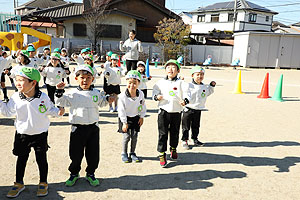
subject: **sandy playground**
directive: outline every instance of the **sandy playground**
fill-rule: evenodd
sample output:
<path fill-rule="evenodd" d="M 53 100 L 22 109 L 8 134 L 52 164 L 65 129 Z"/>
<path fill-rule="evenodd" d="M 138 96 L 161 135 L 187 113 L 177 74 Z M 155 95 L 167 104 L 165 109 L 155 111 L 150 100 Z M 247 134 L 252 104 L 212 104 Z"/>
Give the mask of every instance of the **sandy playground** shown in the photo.
<path fill-rule="evenodd" d="M 102 108 L 100 113 L 101 147 L 100 165 L 95 176 L 101 180 L 101 185 L 97 187 L 91 187 L 85 179 L 81 178 L 74 187 L 68 188 L 63 185 L 69 175 L 67 168 L 70 162 L 68 155 L 68 147 L 70 128 L 67 115 L 61 118 L 51 118 L 51 125 L 49 131 L 49 142 L 50 148 L 48 152 L 49 173 L 48 177 L 49 187 L 49 195 L 43 199 L 134 199 L 220 199 L 225 200 L 246 199 L 257 200 L 261 199 L 280 200 L 300 199 L 300 71 L 296 70 L 290 70 L 242 69 L 242 90 L 247 94 L 239 95 L 229 93 L 234 89 L 237 71 L 230 68 L 220 68 L 212 67 L 206 70 L 204 83 L 209 83 L 212 79 L 217 82 L 214 94 L 209 97 L 206 104 L 208 111 L 203 112 L 201 121 L 200 140 L 206 144 L 202 147 L 192 147 L 188 151 L 178 146 L 179 157 L 178 161 L 169 161 L 168 168 L 160 168 L 157 156 L 157 103 L 149 98 L 146 102 L 148 108 L 146 117 L 138 139 L 137 154 L 142 157 L 143 163 L 121 163 L 121 146 L 122 136 L 117 132 L 117 113 L 108 113 L 108 107 Z M 4 199 L 15 179 L 15 170 L 16 158 L 12 153 L 14 133 L 13 118 L 0 117 L 0 199 Z M 38 199 L 35 195 L 39 178 L 35 157 L 32 151 L 26 168 L 25 179 L 26 190 L 21 193 L 18 199 Z M 270 72 L 270 96 L 274 93 L 278 79 L 283 73 L 283 97 L 285 101 L 281 103 L 269 100 L 255 98 L 260 92 L 266 72 Z M 152 93 L 151 89 L 154 84 L 165 72 L 161 69 L 153 69 L 150 74 L 155 77 L 148 83 L 148 96 Z M 189 67 L 185 67 L 181 72 L 186 81 L 190 82 Z M 84 159 L 80 175 L 84 177 L 86 164 Z M 101 90 L 103 79 L 97 79 L 97 84 Z M 126 80 L 122 80 L 122 91 Z M 9 88 L 9 96 L 14 92 Z M 73 86 L 76 81 L 71 77 Z"/>

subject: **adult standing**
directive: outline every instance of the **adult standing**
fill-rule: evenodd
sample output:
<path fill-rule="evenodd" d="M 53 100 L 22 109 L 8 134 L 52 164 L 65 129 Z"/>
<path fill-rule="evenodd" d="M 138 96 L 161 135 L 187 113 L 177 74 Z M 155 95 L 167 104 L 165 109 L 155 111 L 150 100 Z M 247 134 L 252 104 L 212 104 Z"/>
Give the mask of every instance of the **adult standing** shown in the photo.
<path fill-rule="evenodd" d="M 125 42 L 121 41 L 120 42 L 120 50 L 122 51 L 126 51 L 125 57 L 126 61 L 126 65 L 127 71 L 128 72 L 131 70 L 136 70 L 137 68 L 137 64 L 139 56 L 139 52 L 142 52 L 143 50 L 142 46 L 141 45 L 141 41 L 140 41 L 135 38 L 136 34 L 135 30 L 131 30 L 129 33 L 129 37 Z"/>

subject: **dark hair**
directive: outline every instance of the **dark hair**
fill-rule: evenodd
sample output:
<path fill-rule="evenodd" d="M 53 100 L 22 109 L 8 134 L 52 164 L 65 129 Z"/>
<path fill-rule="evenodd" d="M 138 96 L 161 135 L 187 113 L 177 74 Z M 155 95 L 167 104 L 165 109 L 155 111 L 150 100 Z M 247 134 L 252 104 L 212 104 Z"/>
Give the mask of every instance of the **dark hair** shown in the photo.
<path fill-rule="evenodd" d="M 6 54 L 8 53 L 4 51 L 3 53 L 2 51 L 2 56 L 8 55 Z"/>
<path fill-rule="evenodd" d="M 84 75 L 89 74 L 93 76 L 94 75 L 89 72 L 85 70 L 80 70 L 76 72 L 75 76 L 78 77 L 80 75 Z"/>
<path fill-rule="evenodd" d="M 136 31 L 135 30 L 132 30 L 128 33 L 132 32 L 135 36 L 136 35 Z"/>
<path fill-rule="evenodd" d="M 31 62 L 29 58 L 27 56 L 21 55 L 24 57 L 24 61 L 25 65 L 27 65 Z"/>
<path fill-rule="evenodd" d="M 39 82 L 36 81 L 35 90 L 36 93 L 39 89 Z M 33 82 L 33 80 L 29 79 L 28 78 L 29 82 Z"/>

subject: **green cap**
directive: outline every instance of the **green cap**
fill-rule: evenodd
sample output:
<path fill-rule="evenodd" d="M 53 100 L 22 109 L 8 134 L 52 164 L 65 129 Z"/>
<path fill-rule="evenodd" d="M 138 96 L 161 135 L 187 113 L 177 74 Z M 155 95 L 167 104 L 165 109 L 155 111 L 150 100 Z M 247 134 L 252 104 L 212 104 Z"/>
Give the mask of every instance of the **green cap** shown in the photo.
<path fill-rule="evenodd" d="M 193 74 L 197 72 L 201 72 L 205 73 L 204 67 L 203 69 L 201 66 L 194 66 L 191 70 L 191 74 Z"/>
<path fill-rule="evenodd" d="M 117 54 L 112 54 L 111 57 L 112 60 L 119 60 L 119 58 Z"/>
<path fill-rule="evenodd" d="M 112 53 L 114 52 L 110 51 L 109 52 L 108 51 L 106 55 L 110 57 L 114 54 Z"/>
<path fill-rule="evenodd" d="M 84 65 L 81 65 L 75 68 L 75 73 L 74 71 L 75 75 L 77 72 L 83 70 L 81 71 L 86 71 L 92 74 L 93 76 L 94 74 L 95 73 L 93 69 L 90 65 L 86 64 L 82 64 Z"/>
<path fill-rule="evenodd" d="M 90 59 L 92 62 L 94 59 L 93 55 L 89 54 L 88 54 L 84 56 L 84 59 Z"/>
<path fill-rule="evenodd" d="M 168 61 L 167 62 L 165 65 L 165 68 L 168 64 L 172 63 L 178 66 L 178 69 L 182 68 L 180 66 L 180 65 L 177 60 L 171 59 Z"/>
<path fill-rule="evenodd" d="M 56 53 L 51 53 L 50 59 L 51 58 L 60 60 L 60 54 Z"/>
<path fill-rule="evenodd" d="M 20 54 L 25 56 L 29 58 L 29 52 L 26 50 L 21 50 Z"/>
<path fill-rule="evenodd" d="M 141 76 L 140 72 L 139 72 L 136 70 L 132 70 L 128 72 L 126 76 L 126 79 L 132 78 L 136 79 L 141 80 Z"/>
<path fill-rule="evenodd" d="M 35 46 L 28 46 L 27 49 L 28 52 L 35 52 L 36 51 L 34 47 Z"/>
<path fill-rule="evenodd" d="M 81 51 L 81 55 L 83 53 L 85 53 L 89 51 L 86 49 L 82 49 Z"/>
<path fill-rule="evenodd" d="M 86 48 L 87 51 L 91 51 L 91 48 Z"/>
<path fill-rule="evenodd" d="M 39 82 L 41 77 L 39 71 L 36 69 L 32 67 L 24 67 L 22 68 L 18 71 L 16 75 L 17 75 L 27 78 L 31 80 L 37 80 L 35 81 Z"/>
<path fill-rule="evenodd" d="M 56 53 L 61 53 L 61 49 L 59 48 L 55 48 L 53 52 Z"/>

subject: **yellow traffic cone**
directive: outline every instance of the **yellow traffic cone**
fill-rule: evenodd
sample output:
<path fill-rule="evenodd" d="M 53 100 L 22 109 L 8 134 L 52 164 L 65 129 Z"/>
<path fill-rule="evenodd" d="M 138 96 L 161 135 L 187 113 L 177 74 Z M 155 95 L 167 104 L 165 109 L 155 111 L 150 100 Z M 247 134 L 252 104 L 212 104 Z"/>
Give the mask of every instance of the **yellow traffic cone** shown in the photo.
<path fill-rule="evenodd" d="M 236 83 L 234 91 L 231 93 L 236 94 L 246 94 L 242 92 L 241 85 L 241 70 L 239 70 L 238 75 L 236 81 Z"/>

